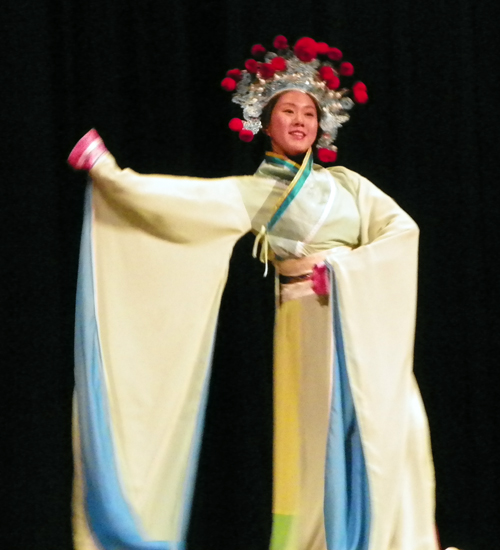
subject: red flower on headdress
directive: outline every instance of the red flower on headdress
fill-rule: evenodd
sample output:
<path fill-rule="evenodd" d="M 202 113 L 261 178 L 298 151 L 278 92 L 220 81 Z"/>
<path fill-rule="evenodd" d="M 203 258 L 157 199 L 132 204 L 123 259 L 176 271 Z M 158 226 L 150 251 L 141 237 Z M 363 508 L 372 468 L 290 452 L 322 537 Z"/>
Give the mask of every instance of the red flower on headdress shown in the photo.
<path fill-rule="evenodd" d="M 237 69 L 234 69 L 227 71 L 226 75 L 231 78 L 238 82 L 239 81 L 240 81 L 242 77 L 242 73 L 240 69 L 236 68 Z"/>
<path fill-rule="evenodd" d="M 331 60 L 335 61 L 339 61 L 343 56 L 342 51 L 337 48 L 330 48 L 327 53 L 327 55 Z"/>
<path fill-rule="evenodd" d="M 260 57 L 264 55 L 265 54 L 267 50 L 266 49 L 263 45 L 259 44 L 254 44 L 256 45 L 252 46 L 251 51 L 252 56 L 256 57 Z"/>
<path fill-rule="evenodd" d="M 318 159 L 322 162 L 327 163 L 331 163 L 335 162 L 337 158 L 337 154 L 336 152 L 329 149 L 324 148 L 320 148 L 317 153 Z"/>
<path fill-rule="evenodd" d="M 357 89 L 353 88 L 353 96 L 356 103 L 363 104 L 367 103 L 368 99 L 369 99 L 366 89 L 357 88 Z"/>
<path fill-rule="evenodd" d="M 236 81 L 231 78 L 227 77 L 223 79 L 221 83 L 221 87 L 226 91 L 231 92 L 235 90 L 236 86 Z"/>
<path fill-rule="evenodd" d="M 367 87 L 366 86 L 363 82 L 359 81 L 352 86 L 353 91 L 358 90 L 362 90 L 366 92 L 367 91 Z"/>
<path fill-rule="evenodd" d="M 330 48 L 327 43 L 323 42 L 318 42 L 316 46 L 317 46 L 317 53 L 319 54 L 326 55 L 330 49 Z"/>
<path fill-rule="evenodd" d="M 354 84 L 352 88 L 354 100 L 358 103 L 363 104 L 367 102 L 368 100 L 367 88 L 365 84 L 359 81 Z"/>
<path fill-rule="evenodd" d="M 253 139 L 254 135 L 252 131 L 246 129 L 242 129 L 239 133 L 239 139 L 243 141 L 244 142 L 251 142 Z"/>
<path fill-rule="evenodd" d="M 263 79 L 269 79 L 273 77 L 275 72 L 274 68 L 273 67 L 270 63 L 262 63 L 260 66 L 258 71 L 260 75 Z"/>
<path fill-rule="evenodd" d="M 343 76 L 352 76 L 354 73 L 354 68 L 352 64 L 347 62 L 344 62 L 340 64 L 339 73 Z"/>
<path fill-rule="evenodd" d="M 327 81 L 331 80 L 336 77 L 336 76 L 332 68 L 333 67 L 326 66 L 322 66 L 318 71 L 320 75 L 323 80 Z"/>
<path fill-rule="evenodd" d="M 273 42 L 273 46 L 274 48 L 280 50 L 289 48 L 288 47 L 288 41 L 286 37 L 282 35 L 277 35 L 279 36 L 276 36 Z"/>
<path fill-rule="evenodd" d="M 308 37 L 305 37 L 298 40 L 294 48 L 294 53 L 301 61 L 305 62 L 309 62 L 316 58 L 317 54 L 317 47 L 316 43 L 313 39 Z"/>
<path fill-rule="evenodd" d="M 335 74 L 332 78 L 327 81 L 326 82 L 328 88 L 332 90 L 336 90 L 339 88 L 340 84 L 340 80 Z"/>
<path fill-rule="evenodd" d="M 234 119 L 231 119 L 228 125 L 231 131 L 240 132 L 243 128 L 243 122 L 241 119 L 237 118 L 232 118 Z"/>
<path fill-rule="evenodd" d="M 270 63 L 274 70 L 277 71 L 282 71 L 286 70 L 286 62 L 284 58 L 278 56 L 278 57 L 273 58 Z"/>
<path fill-rule="evenodd" d="M 259 67 L 259 63 L 254 59 L 248 59 L 245 63 L 245 67 L 248 72 L 252 74 L 256 74 Z"/>

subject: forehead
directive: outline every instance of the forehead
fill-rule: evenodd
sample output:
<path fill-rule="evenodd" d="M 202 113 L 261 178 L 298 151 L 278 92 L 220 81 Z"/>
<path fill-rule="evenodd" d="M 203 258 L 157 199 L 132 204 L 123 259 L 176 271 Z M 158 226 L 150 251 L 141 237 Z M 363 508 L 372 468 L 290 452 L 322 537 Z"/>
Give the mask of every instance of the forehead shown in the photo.
<path fill-rule="evenodd" d="M 310 107 L 315 108 L 315 104 L 312 98 L 307 94 L 303 92 L 296 90 L 283 93 L 279 98 L 276 104 L 278 106 L 287 103 L 295 105 L 299 107 Z"/>

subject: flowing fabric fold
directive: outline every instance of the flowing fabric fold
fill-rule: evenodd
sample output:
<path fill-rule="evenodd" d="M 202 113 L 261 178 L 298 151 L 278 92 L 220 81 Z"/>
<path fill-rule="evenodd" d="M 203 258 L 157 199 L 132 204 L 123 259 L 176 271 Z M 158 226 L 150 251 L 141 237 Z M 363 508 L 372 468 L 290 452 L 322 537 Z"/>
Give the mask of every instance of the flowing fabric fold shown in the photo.
<path fill-rule="evenodd" d="M 101 546 L 106 550 L 125 548 L 132 550 L 175 550 L 180 547 L 171 543 L 145 541 L 139 529 L 136 519 L 127 502 L 119 479 L 110 425 L 99 334 L 95 309 L 94 278 L 93 270 L 91 233 L 92 211 L 92 195 L 90 185 L 86 193 L 82 236 L 76 311 L 75 350 L 75 380 L 78 408 L 79 430 L 82 451 L 83 471 L 86 486 L 85 505 L 89 526 Z"/>
<path fill-rule="evenodd" d="M 82 471 L 83 490 L 79 492 L 75 481 L 74 517 L 87 519 L 75 521 L 75 546 L 77 550 L 181 550 L 185 544 L 203 426 L 215 328 L 230 257 L 235 241 L 250 229 L 249 218 L 234 180 L 213 180 L 211 187 L 204 181 L 158 176 L 143 176 L 117 168 L 111 156 L 98 163 L 92 173 L 94 188 L 87 196 L 80 265 L 76 333 L 76 366 L 78 422 L 75 434 L 75 448 L 81 448 L 81 464 L 76 464 L 75 472 Z M 192 203 L 190 211 L 178 207 L 187 200 Z"/>
<path fill-rule="evenodd" d="M 327 548 L 333 550 L 339 548 L 350 550 L 367 550 L 369 543 L 370 515 L 369 485 L 360 431 L 350 386 L 346 362 L 340 309 L 338 299 L 338 291 L 332 266 L 326 265 L 330 272 L 331 290 L 331 301 L 333 340 L 333 385 L 325 471 L 325 529 Z"/>
<path fill-rule="evenodd" d="M 341 322 L 342 338 L 346 372 L 351 391 L 368 478 L 370 506 L 369 550 L 437 550 L 434 514 L 434 474 L 427 421 L 413 373 L 413 354 L 416 308 L 417 283 L 418 227 L 395 202 L 362 177 L 346 179 L 341 169 L 334 174 L 345 186 L 353 185 L 361 217 L 360 246 L 352 250 L 333 250 L 326 259 L 334 271 L 336 306 Z"/>

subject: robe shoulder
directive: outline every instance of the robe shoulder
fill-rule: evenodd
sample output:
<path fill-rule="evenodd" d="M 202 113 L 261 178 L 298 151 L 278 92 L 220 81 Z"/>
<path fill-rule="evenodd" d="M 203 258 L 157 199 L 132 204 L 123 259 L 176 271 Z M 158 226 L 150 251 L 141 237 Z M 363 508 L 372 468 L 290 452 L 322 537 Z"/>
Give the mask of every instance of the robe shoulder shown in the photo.
<path fill-rule="evenodd" d="M 362 219 L 361 230 L 361 244 L 367 244 L 381 238 L 390 236 L 395 233 L 410 232 L 418 235 L 419 229 L 415 221 L 398 205 L 396 201 L 379 188 L 369 180 L 361 175 L 344 167 L 331 167 L 328 170 L 339 183 L 355 197 L 356 203 Z"/>
<path fill-rule="evenodd" d="M 345 167 L 341 166 L 326 168 L 334 177 L 348 192 L 356 197 L 359 191 L 361 175 Z"/>

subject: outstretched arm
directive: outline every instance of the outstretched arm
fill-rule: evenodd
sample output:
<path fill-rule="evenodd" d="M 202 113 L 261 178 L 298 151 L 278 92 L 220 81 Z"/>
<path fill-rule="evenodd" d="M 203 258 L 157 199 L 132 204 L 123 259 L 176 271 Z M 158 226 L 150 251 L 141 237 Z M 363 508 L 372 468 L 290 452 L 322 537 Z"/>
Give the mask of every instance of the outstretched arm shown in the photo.
<path fill-rule="evenodd" d="M 238 185 L 239 178 L 204 179 L 158 175 L 141 175 L 130 169 L 120 169 L 114 158 L 107 150 L 95 130 L 82 137 L 70 156 L 69 161 L 75 169 L 87 169 L 98 192 L 114 209 L 131 221 L 141 225 L 145 230 L 174 242 L 202 241 L 236 234 L 240 235 L 250 230 L 250 221 Z"/>
<path fill-rule="evenodd" d="M 205 179 L 159 175 L 141 175 L 130 169 L 120 169 L 109 152 L 100 159 L 90 172 L 94 184 L 106 200 L 125 215 L 135 217 L 152 230 L 174 242 L 183 242 L 195 240 L 207 240 L 235 233 L 244 234 L 250 230 L 250 221 L 236 182 L 237 178 Z"/>

